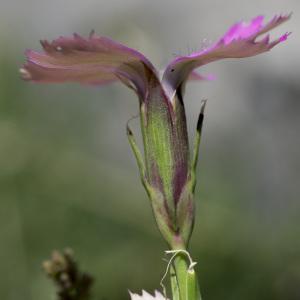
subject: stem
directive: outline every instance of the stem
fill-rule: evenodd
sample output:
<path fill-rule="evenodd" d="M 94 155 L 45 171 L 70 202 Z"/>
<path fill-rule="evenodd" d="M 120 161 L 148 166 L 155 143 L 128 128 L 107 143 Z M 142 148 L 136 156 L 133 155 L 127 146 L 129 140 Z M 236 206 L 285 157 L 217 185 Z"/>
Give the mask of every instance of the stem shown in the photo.
<path fill-rule="evenodd" d="M 173 264 L 175 270 L 178 287 L 179 290 L 180 300 L 188 300 L 187 297 L 187 284 L 186 286 L 187 279 L 188 263 L 186 259 L 186 257 L 183 253 L 179 253 L 175 258 Z M 173 299 L 175 298 L 173 294 Z"/>
<path fill-rule="evenodd" d="M 178 283 L 175 270 L 173 266 L 174 265 L 171 265 L 170 274 L 171 285 L 172 295 L 172 300 L 180 300 L 180 297 Z"/>
<path fill-rule="evenodd" d="M 196 274 L 194 269 L 186 254 L 182 252 L 183 253 L 178 253 L 174 259 L 172 268 L 171 269 L 170 274 L 172 293 L 172 300 L 201 300 L 200 290 Z"/>

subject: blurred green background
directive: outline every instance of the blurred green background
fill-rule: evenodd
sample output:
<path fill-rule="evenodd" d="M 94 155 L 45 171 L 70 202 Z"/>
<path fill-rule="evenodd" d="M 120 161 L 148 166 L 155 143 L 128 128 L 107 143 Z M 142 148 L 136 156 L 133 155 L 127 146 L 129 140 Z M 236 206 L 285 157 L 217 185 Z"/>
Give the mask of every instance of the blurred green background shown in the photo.
<path fill-rule="evenodd" d="M 300 300 L 300 138 L 300 102 L 299 17 L 300 1 L 233 1 L 164 1 L 112 0 L 108 1 L 86 0 L 45 1 L 29 0 L 0 0 L 0 261 L 0 299 L 11 300 L 55 299 L 54 288 L 41 271 L 41 262 L 48 257 L 53 249 L 73 248 L 82 268 L 95 276 L 94 299 L 128 299 L 128 289 L 137 292 L 143 289 L 151 292 L 157 287 L 166 265 L 162 258 L 166 247 L 155 226 L 147 198 L 138 178 L 137 167 L 127 141 L 125 131 L 126 121 L 138 112 L 137 100 L 134 94 L 121 85 L 88 88 L 76 85 L 37 85 L 23 82 L 19 79 L 18 68 L 24 61 L 23 51 L 27 48 L 39 49 L 38 40 L 71 34 L 75 31 L 87 35 L 92 28 L 99 34 L 109 36 L 141 51 L 161 68 L 176 54 L 188 53 L 218 38 L 233 22 L 263 13 L 270 18 L 275 13 L 294 11 L 293 19 L 274 32 L 294 31 L 290 39 L 267 54 L 242 61 L 221 62 L 205 67 L 203 72 L 218 75 L 214 83 L 190 83 L 185 97 L 191 139 L 193 134 L 201 99 L 208 99 L 198 172 L 199 178 L 196 195 L 197 207 L 197 219 L 190 250 L 197 263 L 204 300 L 283 300 Z M 138 121 L 133 121 L 133 126 L 138 133 Z"/>

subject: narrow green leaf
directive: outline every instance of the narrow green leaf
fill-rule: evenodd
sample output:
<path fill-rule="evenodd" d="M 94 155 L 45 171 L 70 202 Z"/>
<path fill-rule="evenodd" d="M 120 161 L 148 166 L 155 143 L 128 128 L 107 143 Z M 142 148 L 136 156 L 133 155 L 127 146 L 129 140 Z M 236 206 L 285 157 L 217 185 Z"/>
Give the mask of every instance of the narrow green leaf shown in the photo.
<path fill-rule="evenodd" d="M 186 290 L 187 294 L 186 299 L 189 300 L 199 300 L 197 297 L 197 280 L 194 269 L 188 269 L 187 273 L 186 282 Z"/>
<path fill-rule="evenodd" d="M 129 126 L 128 123 L 126 127 L 127 135 L 128 139 L 133 152 L 137 162 L 140 173 L 141 180 L 144 186 L 148 193 L 149 193 L 149 189 L 147 180 L 146 179 L 146 170 L 144 162 L 143 157 L 140 150 L 139 149 L 132 131 Z"/>
<path fill-rule="evenodd" d="M 196 133 L 194 144 L 193 155 L 191 163 L 191 180 L 192 190 L 194 190 L 196 182 L 196 169 L 198 160 L 199 152 L 199 148 L 201 140 L 202 130 L 204 116 L 204 112 L 206 104 L 206 100 L 202 100 L 201 105 L 200 113 L 198 119 Z"/>

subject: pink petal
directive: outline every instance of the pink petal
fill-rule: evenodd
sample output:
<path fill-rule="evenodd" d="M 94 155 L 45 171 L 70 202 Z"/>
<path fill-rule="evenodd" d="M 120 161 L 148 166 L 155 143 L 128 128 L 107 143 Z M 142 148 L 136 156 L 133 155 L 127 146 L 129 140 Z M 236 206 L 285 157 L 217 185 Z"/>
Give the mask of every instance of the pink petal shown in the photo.
<path fill-rule="evenodd" d="M 84 84 L 98 84 L 103 85 L 120 79 L 124 82 L 131 82 L 136 91 L 141 95 L 144 95 L 146 91 L 148 78 L 153 75 L 156 76 L 156 71 L 147 58 L 137 51 L 125 46 L 105 37 L 99 37 L 92 32 L 88 38 L 84 38 L 77 34 L 70 37 L 61 37 L 49 43 L 48 41 L 40 41 L 44 52 L 38 52 L 30 50 L 26 50 L 27 63 L 19 70 L 23 79 L 38 82 L 78 82 Z"/>
<path fill-rule="evenodd" d="M 254 56 L 268 51 L 281 42 L 285 41 L 290 33 L 286 33 L 274 41 L 270 41 L 269 35 L 259 39 L 257 38 L 266 33 L 289 19 L 291 15 L 280 15 L 275 17 L 265 25 L 263 25 L 264 16 L 258 16 L 255 18 L 248 24 L 241 22 L 234 24 L 219 41 L 212 46 L 202 51 L 194 53 L 190 55 L 177 57 L 176 59 L 169 63 L 164 73 L 162 83 L 169 97 L 173 98 L 177 88 L 181 86 L 188 78 L 193 70 L 198 67 L 217 60 L 228 58 L 241 58 Z"/>
<path fill-rule="evenodd" d="M 202 75 L 196 72 L 197 71 L 192 71 L 189 76 L 188 79 L 194 81 L 214 81 L 216 79 L 215 75 L 211 74 L 206 75 Z"/>

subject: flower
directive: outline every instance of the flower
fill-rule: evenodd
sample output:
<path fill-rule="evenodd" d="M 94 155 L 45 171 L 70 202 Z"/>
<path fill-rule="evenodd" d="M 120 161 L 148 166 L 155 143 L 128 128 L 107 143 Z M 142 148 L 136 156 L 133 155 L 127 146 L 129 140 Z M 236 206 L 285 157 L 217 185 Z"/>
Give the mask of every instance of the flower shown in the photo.
<path fill-rule="evenodd" d="M 144 290 L 142 290 L 142 294 L 140 295 L 135 293 L 131 293 L 130 291 L 131 300 L 168 300 L 165 296 L 160 293 L 159 291 L 155 290 L 155 295 L 153 296 Z"/>
<path fill-rule="evenodd" d="M 185 56 L 179 56 L 169 63 L 164 72 L 161 81 L 155 68 L 147 58 L 136 50 L 127 47 L 108 38 L 97 36 L 93 31 L 87 39 L 75 34 L 71 37 L 61 37 L 51 42 L 41 41 L 43 52 L 38 52 L 30 50 L 26 51 L 27 62 L 20 70 L 23 79 L 35 82 L 57 83 L 70 82 L 78 82 L 82 84 L 103 85 L 120 80 L 124 84 L 135 91 L 139 99 L 141 118 L 141 127 L 144 145 L 144 156 L 140 153 L 131 130 L 127 128 L 128 137 L 140 169 L 142 181 L 151 200 L 155 217 L 161 232 L 171 248 L 176 249 L 186 249 L 192 231 L 194 220 L 194 203 L 193 196 L 195 184 L 195 175 L 204 109 L 203 103 L 198 123 L 194 153 L 191 158 L 188 140 L 186 120 L 183 98 L 185 84 L 190 79 L 201 80 L 205 78 L 194 71 L 198 67 L 217 60 L 229 58 L 243 58 L 257 55 L 268 51 L 278 44 L 286 40 L 290 33 L 286 33 L 271 41 L 268 32 L 289 19 L 291 15 L 277 15 L 264 25 L 264 16 L 253 18 L 250 23 L 239 22 L 233 25 L 216 43 L 204 50 Z"/>

